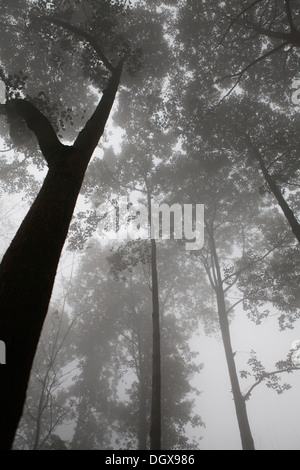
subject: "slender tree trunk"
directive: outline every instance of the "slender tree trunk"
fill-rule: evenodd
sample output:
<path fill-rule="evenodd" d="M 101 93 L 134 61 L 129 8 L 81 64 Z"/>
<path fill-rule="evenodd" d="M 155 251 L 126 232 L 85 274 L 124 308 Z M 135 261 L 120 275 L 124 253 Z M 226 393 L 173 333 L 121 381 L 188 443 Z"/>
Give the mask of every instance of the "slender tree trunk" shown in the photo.
<path fill-rule="evenodd" d="M 153 358 L 152 397 L 151 420 L 150 441 L 151 439 L 151 450 L 161 450 L 161 358 L 160 335 L 160 318 L 159 309 L 158 286 L 157 263 L 157 249 L 155 240 L 151 240 L 151 256 L 152 278 L 152 294 L 153 312 L 152 316 L 153 324 Z"/>
<path fill-rule="evenodd" d="M 234 401 L 243 450 L 255 450 L 253 439 L 248 418 L 245 400 L 241 392 L 236 367 L 231 342 L 228 318 L 225 305 L 224 293 L 221 289 L 217 295 L 218 313 L 219 321 L 223 342 L 226 358 L 231 384 Z"/>
<path fill-rule="evenodd" d="M 246 406 L 246 402 L 241 392 L 232 348 L 227 310 L 226 309 L 225 297 L 220 267 L 213 232 L 210 230 L 210 242 L 213 260 L 215 265 L 217 285 L 215 287 L 217 299 L 218 315 L 225 353 L 229 373 L 234 401 L 243 450 L 255 450 L 255 448 L 248 418 Z"/>
<path fill-rule="evenodd" d="M 32 106 L 28 111 L 28 103 L 18 101 L 17 105 L 28 125 L 36 134 L 43 153 L 49 164 L 49 171 L 40 192 L 7 251 L 0 266 L 0 339 L 6 343 L 7 363 L 0 370 L 0 450 L 10 449 L 22 412 L 32 364 L 50 300 L 59 260 L 88 163 L 103 131 L 112 107 L 119 84 L 123 63 L 122 61 L 116 69 L 102 98 L 95 112 L 75 141 L 74 147 L 58 146 L 57 151 L 53 152 L 56 147 L 55 136 L 51 135 L 51 142 L 47 141 L 47 130 L 52 126 L 45 124 L 40 118 L 41 112 L 32 113 Z"/>
<path fill-rule="evenodd" d="M 151 239 L 151 262 L 152 284 L 152 305 L 153 311 L 152 315 L 153 331 L 153 348 L 152 352 L 153 356 L 152 367 L 152 396 L 151 417 L 150 440 L 150 450 L 161 450 L 161 355 L 160 332 L 159 292 L 158 287 L 157 258 L 157 248 L 155 239 Z M 151 229 L 151 196 L 148 190 L 148 207 L 150 226 Z"/>
<path fill-rule="evenodd" d="M 145 365 L 145 357 L 143 349 L 142 337 L 141 330 L 138 317 L 136 318 L 137 324 L 138 353 L 138 361 L 139 393 L 139 403 L 138 426 L 138 450 L 147 450 L 148 423 L 147 416 L 147 373 Z"/>
<path fill-rule="evenodd" d="M 147 450 L 147 437 L 148 433 L 147 410 L 147 391 L 145 382 L 143 380 L 143 374 L 141 374 L 141 380 L 139 386 L 139 409 L 138 432 L 138 450 Z"/>
<path fill-rule="evenodd" d="M 284 197 L 280 189 L 276 183 L 273 179 L 268 170 L 260 153 L 259 149 L 254 146 L 249 137 L 248 137 L 252 149 L 254 153 L 255 157 L 259 164 L 265 179 L 271 191 L 275 197 L 285 216 L 293 232 L 299 243 L 300 243 L 300 225 L 293 212 Z"/>

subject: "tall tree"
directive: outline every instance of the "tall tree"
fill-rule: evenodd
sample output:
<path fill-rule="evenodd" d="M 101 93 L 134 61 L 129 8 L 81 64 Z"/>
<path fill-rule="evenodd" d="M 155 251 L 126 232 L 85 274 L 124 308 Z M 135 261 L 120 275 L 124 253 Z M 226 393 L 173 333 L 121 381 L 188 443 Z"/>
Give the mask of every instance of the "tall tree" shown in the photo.
<path fill-rule="evenodd" d="M 0 269 L 0 291 L 1 303 L 0 326 L 1 335 L 6 344 L 8 357 L 8 367 L 1 369 L 2 381 L 3 385 L 0 392 L 1 404 L 0 449 L 7 449 L 11 446 L 16 428 L 22 412 L 28 380 L 34 356 L 50 299 L 58 263 L 87 166 L 103 132 L 117 93 L 124 62 L 123 57 L 118 64 L 110 65 L 111 78 L 95 111 L 77 137 L 72 146 L 66 146 L 60 142 L 49 119 L 28 99 L 14 98 L 8 100 L 4 107 L 8 116 L 18 116 L 26 122 L 27 126 L 36 136 L 41 151 L 49 167 L 47 176 L 40 192 L 4 257 Z M 102 50 L 94 37 L 84 35 L 98 55 L 99 60 L 107 65 L 111 63 L 98 52 Z"/>
<path fill-rule="evenodd" d="M 146 450 L 151 447 L 150 436 L 152 381 L 152 350 L 151 313 L 152 309 L 151 278 L 151 251 L 149 245 L 142 242 L 134 242 L 114 248 L 109 257 L 109 265 L 104 262 L 98 243 L 94 241 L 94 245 L 85 255 L 72 296 L 72 304 L 76 309 L 87 308 L 88 312 L 82 319 L 80 327 L 80 338 L 77 343 L 78 353 L 82 364 L 81 373 L 76 384 L 76 394 L 80 391 L 86 400 L 86 411 L 75 435 L 77 442 L 77 448 L 87 448 L 84 440 L 89 439 L 90 448 L 104 448 L 109 446 L 109 428 L 116 439 L 115 447 Z M 158 263 L 161 275 L 160 291 L 162 334 L 162 449 L 183 449 L 191 445 L 183 427 L 189 423 L 197 427 L 201 425 L 201 420 L 194 412 L 194 402 L 188 397 L 192 390 L 188 380 L 193 374 L 199 372 L 201 367 L 194 363 L 194 356 L 189 350 L 188 342 L 196 323 L 191 295 L 186 296 L 186 289 L 193 277 L 186 268 L 187 278 L 176 270 L 177 262 L 172 261 L 169 250 L 161 248 L 161 256 Z M 92 410 L 99 421 L 92 434 L 92 421 L 85 422 Z M 185 313 L 180 322 L 178 316 L 181 309 Z M 98 441 L 92 442 L 93 433 L 98 434 Z M 102 426 L 108 435 L 101 435 Z M 173 299 L 172 292 L 176 292 L 176 303 Z M 105 343 L 102 339 L 102 335 L 108 339 Z M 110 265 L 111 274 L 107 271 Z M 108 248 L 104 253 L 109 254 Z"/>

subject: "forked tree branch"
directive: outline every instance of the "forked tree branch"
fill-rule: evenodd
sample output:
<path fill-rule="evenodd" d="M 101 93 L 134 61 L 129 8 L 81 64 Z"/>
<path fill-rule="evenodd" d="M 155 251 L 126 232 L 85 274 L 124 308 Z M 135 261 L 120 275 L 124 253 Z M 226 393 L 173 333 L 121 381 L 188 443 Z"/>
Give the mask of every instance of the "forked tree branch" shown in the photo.
<path fill-rule="evenodd" d="M 26 122 L 27 126 L 35 135 L 37 139 L 43 155 L 49 166 L 56 154 L 65 148 L 58 138 L 54 129 L 51 123 L 45 115 L 40 111 L 29 101 L 22 99 L 13 99 L 7 101 L 5 105 L 1 105 L 5 108 L 7 115 L 13 117 L 15 114 L 22 118 Z"/>

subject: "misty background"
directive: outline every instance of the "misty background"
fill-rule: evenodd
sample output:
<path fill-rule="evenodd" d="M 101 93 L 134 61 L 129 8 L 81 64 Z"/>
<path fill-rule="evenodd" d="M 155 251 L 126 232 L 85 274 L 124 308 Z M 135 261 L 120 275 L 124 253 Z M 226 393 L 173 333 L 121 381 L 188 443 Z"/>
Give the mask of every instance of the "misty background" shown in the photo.
<path fill-rule="evenodd" d="M 14 449 L 37 450 L 152 449 L 153 409 L 155 383 L 152 370 L 157 343 L 153 342 L 153 311 L 157 313 L 160 328 L 161 394 L 161 449 L 238 450 L 254 445 L 257 450 L 300 450 L 300 392 L 299 199 L 299 105 L 292 99 L 299 67 L 298 31 L 300 27 L 299 11 L 294 1 L 182 1 L 118 2 L 86 0 L 76 1 L 13 1 L 1 3 L 0 77 L 6 84 L 8 100 L 23 99 L 32 102 L 49 119 L 61 141 L 69 147 L 94 110 L 109 80 L 109 72 L 91 45 L 92 41 L 53 19 L 74 25 L 98 41 L 113 64 L 123 54 L 127 60 L 108 123 L 87 170 L 58 268 L 51 301 L 31 373 L 26 402 L 14 442 Z M 48 170 L 33 133 L 17 116 L 2 111 L 0 125 L 0 252 L 2 258 L 37 194 Z M 108 202 L 113 205 L 119 196 L 127 196 L 143 204 L 205 204 L 205 242 L 202 251 L 186 252 L 184 240 L 127 240 L 120 242 L 100 239 L 97 228 Z M 157 274 L 157 297 L 154 282 L 154 267 Z"/>

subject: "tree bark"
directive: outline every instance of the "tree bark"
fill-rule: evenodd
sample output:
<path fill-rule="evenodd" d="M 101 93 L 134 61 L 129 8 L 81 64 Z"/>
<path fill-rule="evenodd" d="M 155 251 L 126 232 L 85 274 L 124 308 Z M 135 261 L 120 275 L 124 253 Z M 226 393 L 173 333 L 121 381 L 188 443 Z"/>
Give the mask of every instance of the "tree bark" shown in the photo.
<path fill-rule="evenodd" d="M 255 450 L 255 448 L 248 418 L 245 400 L 241 392 L 232 348 L 227 310 L 226 309 L 225 296 L 223 288 L 223 284 L 219 262 L 214 238 L 213 229 L 211 229 L 209 234 L 211 250 L 215 266 L 217 285 L 215 286 L 215 290 L 217 299 L 218 315 L 227 364 L 232 388 L 232 392 L 235 406 L 243 450 Z"/>
<path fill-rule="evenodd" d="M 88 163 L 103 131 L 111 110 L 119 84 L 123 63 L 122 61 L 114 72 L 100 102 L 91 118 L 80 133 L 73 147 L 59 145 L 55 153 L 51 146 L 51 158 L 45 156 L 49 165 L 49 170 L 41 190 L 2 260 L 0 267 L 0 338 L 6 343 L 7 365 L 0 368 L 0 450 L 6 450 L 11 448 L 16 430 L 22 413 L 31 368 L 51 296 L 59 260 Z M 48 134 L 41 132 L 39 121 L 32 119 L 32 113 L 28 116 L 21 116 L 26 120 L 27 124 L 37 135 L 41 148 L 50 148 L 45 143 Z"/>

